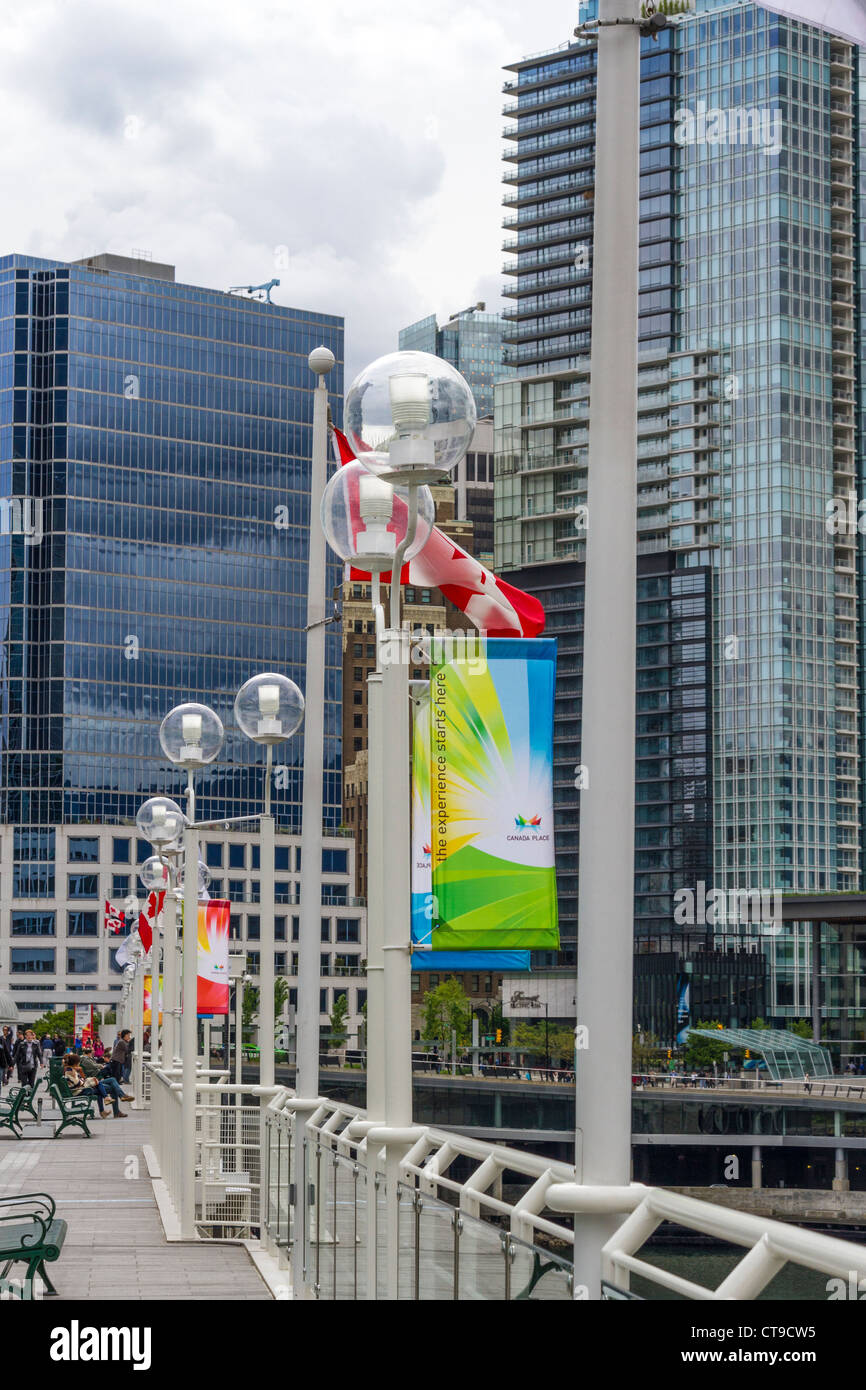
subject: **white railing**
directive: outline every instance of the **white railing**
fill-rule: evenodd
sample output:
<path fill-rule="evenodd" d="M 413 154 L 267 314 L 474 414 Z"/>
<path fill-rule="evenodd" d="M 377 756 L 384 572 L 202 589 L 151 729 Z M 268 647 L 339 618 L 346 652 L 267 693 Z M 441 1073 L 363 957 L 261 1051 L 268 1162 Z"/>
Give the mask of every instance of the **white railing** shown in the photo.
<path fill-rule="evenodd" d="M 226 1072 L 217 1070 L 199 1070 L 196 1091 L 196 1231 L 204 1239 L 249 1238 L 258 1236 L 261 1229 L 260 1203 L 263 1120 L 263 1101 L 274 1095 L 276 1088 L 231 1085 Z M 150 1067 L 151 1087 L 152 1147 L 169 1202 L 179 1219 L 181 1205 L 183 1087 L 181 1070 Z"/>
<path fill-rule="evenodd" d="M 618 1189 L 577 1185 L 573 1166 L 423 1125 L 398 1131 L 371 1123 L 359 1109 L 328 1100 L 302 1101 L 281 1090 L 267 1108 L 262 1239 L 281 1269 L 290 1267 L 294 1296 L 327 1299 L 576 1299 L 589 1297 L 587 1288 L 573 1285 L 573 1252 L 582 1217 L 605 1215 L 622 1218 L 600 1255 L 607 1296 L 627 1298 L 630 1273 L 693 1300 L 755 1299 L 787 1263 L 839 1279 L 866 1278 L 866 1247 L 637 1183 Z M 651 1235 L 665 1222 L 742 1247 L 744 1252 L 720 1285 L 712 1289 L 659 1267 L 639 1254 Z"/>

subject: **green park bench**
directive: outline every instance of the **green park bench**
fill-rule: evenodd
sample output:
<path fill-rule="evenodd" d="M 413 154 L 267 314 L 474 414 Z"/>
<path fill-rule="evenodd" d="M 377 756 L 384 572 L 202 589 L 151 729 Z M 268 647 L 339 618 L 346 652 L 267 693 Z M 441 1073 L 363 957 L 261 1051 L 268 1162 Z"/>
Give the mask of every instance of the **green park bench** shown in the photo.
<path fill-rule="evenodd" d="M 46 1194 L 20 1194 L 13 1196 L 0 1198 L 0 1262 L 3 1266 L 1 1278 L 5 1280 L 9 1270 L 14 1263 L 25 1263 L 27 1268 L 23 1298 L 34 1299 L 34 1280 L 37 1275 L 43 1280 L 47 1294 L 56 1294 L 56 1290 L 45 1271 L 45 1263 L 57 1260 L 63 1247 L 67 1232 L 67 1221 L 56 1217 L 55 1200 Z"/>
<path fill-rule="evenodd" d="M 41 1084 L 41 1079 L 37 1079 L 32 1087 L 22 1085 L 10 1087 L 9 1094 L 10 1099 L 20 1092 L 24 1093 L 18 1108 L 18 1113 L 25 1111 L 31 1115 L 34 1120 L 39 1120 L 40 1116 L 34 1108 L 34 1103 L 38 1089 Z"/>
<path fill-rule="evenodd" d="M 49 1093 L 54 1099 L 61 1113 L 61 1122 L 54 1131 L 53 1138 L 58 1138 L 65 1127 L 80 1127 L 88 1138 L 92 1137 L 86 1121 L 91 1117 L 91 1106 L 97 1098 L 95 1094 L 87 1095 L 70 1096 L 68 1087 L 64 1081 L 49 1085 Z"/>
<path fill-rule="evenodd" d="M 0 1098 L 0 1128 L 8 1128 L 19 1138 L 23 1138 L 23 1133 L 18 1115 L 21 1108 L 27 1098 L 27 1088 L 22 1087 L 17 1089 L 16 1094 Z"/>

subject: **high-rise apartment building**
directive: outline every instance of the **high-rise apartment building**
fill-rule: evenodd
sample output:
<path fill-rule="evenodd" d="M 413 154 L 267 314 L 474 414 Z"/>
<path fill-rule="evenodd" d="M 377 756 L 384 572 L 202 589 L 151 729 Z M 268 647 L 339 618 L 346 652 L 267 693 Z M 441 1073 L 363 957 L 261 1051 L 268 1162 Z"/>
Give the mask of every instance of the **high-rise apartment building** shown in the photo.
<path fill-rule="evenodd" d="M 431 353 L 445 359 L 462 373 L 472 389 L 479 419 L 493 415 L 495 383 L 507 374 L 503 363 L 502 342 L 503 323 L 498 315 L 484 312 L 484 304 L 454 314 L 444 326 L 439 327 L 435 316 L 431 315 L 399 331 L 399 350 L 413 349 Z"/>
<path fill-rule="evenodd" d="M 758 950 L 766 959 L 766 1017 L 806 1017 L 812 1002 L 806 931 L 765 932 L 759 922 L 675 921 L 671 896 L 701 880 L 727 892 L 834 891 L 859 887 L 863 788 L 860 772 L 863 678 L 857 595 L 860 542 L 848 527 L 828 533 L 827 504 L 856 489 L 862 471 L 855 296 L 861 229 L 858 204 L 861 55 L 851 45 L 743 0 L 696 0 L 694 13 L 642 44 L 638 469 L 638 683 L 636 875 L 636 948 L 684 959 Z M 511 66 L 505 113 L 512 120 L 505 177 L 506 227 L 515 234 L 507 266 L 506 355 L 512 378 L 496 389 L 496 558 L 503 573 L 547 602 L 561 639 L 556 741 L 560 921 L 567 954 L 576 939 L 580 663 L 586 480 L 595 138 L 595 43 L 579 40 Z M 866 1051 L 866 1010 L 840 1011 L 833 987 L 824 998 L 828 1036 Z M 850 933 L 829 945 L 824 967 L 846 951 L 851 989 L 863 954 Z"/>
<path fill-rule="evenodd" d="M 182 776 L 161 756 L 157 728 L 169 708 L 191 698 L 214 706 L 227 727 L 227 741 L 217 761 L 197 776 L 198 818 L 238 816 L 262 809 L 264 761 L 233 725 L 233 696 L 244 681 L 260 670 L 279 669 L 304 687 L 307 547 L 313 387 L 307 353 L 324 342 L 338 359 L 328 383 L 337 415 L 342 397 L 343 320 L 175 282 L 174 267 L 107 255 L 69 264 L 14 255 L 0 259 L 0 463 L 7 500 L 0 540 L 3 642 L 0 806 L 4 826 L 0 905 L 0 981 L 59 1003 L 71 989 L 109 989 L 116 976 L 101 924 L 102 898 L 137 892 L 135 865 L 143 846 L 130 846 L 128 830 L 142 801 L 154 794 L 182 795 Z M 340 635 L 330 629 L 327 650 L 324 826 L 343 869 L 338 897 L 353 898 L 351 854 L 340 839 Z M 283 858 L 293 855 L 300 823 L 302 739 L 277 748 L 273 803 Z M 255 845 L 226 847 L 226 893 L 254 903 Z M 257 922 L 239 906 L 238 931 L 254 942 Z M 290 903 L 294 892 L 286 879 L 281 900 Z M 329 583 L 337 583 L 340 568 L 332 562 Z"/>

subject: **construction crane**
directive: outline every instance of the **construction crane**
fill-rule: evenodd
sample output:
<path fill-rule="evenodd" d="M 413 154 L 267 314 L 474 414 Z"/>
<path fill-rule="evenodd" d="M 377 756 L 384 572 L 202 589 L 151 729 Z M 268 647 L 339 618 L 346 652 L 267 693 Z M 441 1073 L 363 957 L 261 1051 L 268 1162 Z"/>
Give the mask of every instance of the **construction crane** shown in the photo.
<path fill-rule="evenodd" d="M 262 302 L 271 303 L 271 290 L 281 284 L 279 278 L 274 278 L 269 281 L 258 285 L 250 285 L 230 287 L 228 293 L 244 293 Z"/>

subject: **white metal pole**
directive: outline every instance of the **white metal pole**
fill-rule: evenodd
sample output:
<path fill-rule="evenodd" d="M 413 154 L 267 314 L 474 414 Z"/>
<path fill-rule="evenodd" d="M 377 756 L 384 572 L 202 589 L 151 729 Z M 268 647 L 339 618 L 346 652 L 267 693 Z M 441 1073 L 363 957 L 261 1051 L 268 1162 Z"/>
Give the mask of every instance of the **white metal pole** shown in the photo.
<path fill-rule="evenodd" d="M 385 1116 L 385 1056 L 384 913 L 387 888 L 385 870 L 385 802 L 388 793 L 384 779 L 378 775 L 386 739 L 383 706 L 383 679 L 381 669 L 368 674 L 368 798 L 367 951 L 366 1110 L 369 1119 L 382 1121 Z M 377 634 L 381 623 L 381 610 L 377 612 Z"/>
<path fill-rule="evenodd" d="M 177 938 L 177 904 L 173 872 L 164 901 L 162 917 L 163 962 L 163 1021 L 161 1059 L 164 1070 L 173 1067 L 177 1048 L 176 1042 L 177 974 L 176 946 Z"/>
<path fill-rule="evenodd" d="M 412 1120 L 411 1018 L 410 875 L 411 836 L 410 831 L 410 706 L 408 686 L 408 666 L 404 664 L 400 631 L 392 632 L 388 650 L 393 659 L 382 663 L 383 736 L 378 764 L 370 757 L 369 768 L 370 786 L 378 778 L 385 798 L 384 838 L 388 856 L 383 913 L 385 1076 L 385 1120 L 389 1126 L 407 1126 Z"/>
<path fill-rule="evenodd" d="M 625 1185 L 630 1181 L 633 922 L 636 563 L 636 467 L 640 38 L 637 22 L 614 26 L 612 21 L 640 19 L 640 0 L 601 0 L 599 14 L 596 165 L 595 178 L 587 551 L 584 632 L 581 761 L 588 769 L 589 786 L 581 792 L 580 818 L 577 1024 L 587 1032 L 578 1034 L 576 1168 L 579 1183 Z M 575 1285 L 600 1298 L 601 1247 L 616 1226 L 616 1216 L 580 1216 L 575 1229 Z"/>
<path fill-rule="evenodd" d="M 321 348 L 310 355 L 309 363 L 318 378 L 313 401 L 313 428 L 310 491 L 306 657 L 300 895 L 300 919 L 298 975 L 296 1094 L 309 1099 L 319 1095 L 319 1003 L 324 724 L 326 543 L 318 515 L 327 477 L 327 423 L 328 401 L 325 377 L 335 359 Z"/>
<path fill-rule="evenodd" d="M 147 968 L 146 962 L 147 958 L 142 946 L 137 959 L 133 984 L 133 1030 L 134 1046 L 131 1075 L 134 1099 L 133 1108 L 138 1109 L 143 1108 L 142 1093 L 143 1089 L 144 979 Z"/>
<path fill-rule="evenodd" d="M 260 823 L 260 919 L 259 1026 L 258 1030 L 260 1077 L 261 1086 L 273 1086 L 275 1077 L 274 999 L 275 993 L 275 928 L 274 915 L 275 875 L 275 823 L 271 814 L 264 814 Z M 269 1098 L 262 1097 L 262 1104 L 265 1108 Z M 268 758 L 268 777 L 270 777 L 270 758 Z"/>
<path fill-rule="evenodd" d="M 326 544 L 320 521 L 320 506 L 327 479 L 328 396 L 325 378 L 336 360 L 327 349 L 320 348 L 311 353 L 307 362 L 318 379 L 313 395 L 313 424 L 311 457 L 306 652 L 306 677 L 303 746 L 303 777 L 296 1045 L 295 1096 L 311 1100 L 319 1094 L 319 1010 L 322 829 L 323 817 L 324 697 L 325 692 Z M 309 1182 L 304 1149 L 306 1110 L 302 1105 L 295 1110 L 293 1166 L 296 1197 L 292 1257 L 292 1286 L 296 1300 L 304 1297 L 309 1201 Z"/>
<path fill-rule="evenodd" d="M 196 1087 L 198 1035 L 197 1004 L 198 872 L 198 838 L 194 826 L 194 800 L 190 780 L 190 802 L 189 823 L 184 832 L 185 861 L 184 878 L 183 959 L 183 994 L 181 1023 L 182 1045 L 182 1062 L 181 1231 L 183 1239 L 195 1239 L 196 1157 Z"/>

